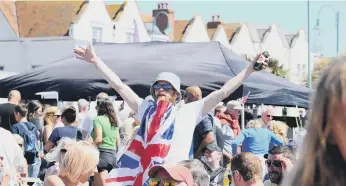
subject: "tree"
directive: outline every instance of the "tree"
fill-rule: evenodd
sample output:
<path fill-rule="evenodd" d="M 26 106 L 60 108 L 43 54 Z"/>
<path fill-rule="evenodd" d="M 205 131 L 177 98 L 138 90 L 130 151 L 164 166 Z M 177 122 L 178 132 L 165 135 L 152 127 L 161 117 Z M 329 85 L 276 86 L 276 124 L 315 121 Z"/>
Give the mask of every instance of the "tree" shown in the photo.
<path fill-rule="evenodd" d="M 276 59 L 271 59 L 269 63 L 268 64 L 269 69 L 268 67 L 268 69 L 271 73 L 283 78 L 287 79 L 287 77 L 289 70 L 284 68 L 284 65 L 280 65 L 279 61 Z"/>
<path fill-rule="evenodd" d="M 316 61 L 315 61 L 313 70 L 311 74 L 312 80 L 312 84 L 315 84 L 316 82 L 320 77 L 325 69 L 326 69 L 334 62 L 334 58 L 322 58 Z M 307 75 L 306 75 L 303 81 L 303 84 L 308 87 L 308 84 Z"/>

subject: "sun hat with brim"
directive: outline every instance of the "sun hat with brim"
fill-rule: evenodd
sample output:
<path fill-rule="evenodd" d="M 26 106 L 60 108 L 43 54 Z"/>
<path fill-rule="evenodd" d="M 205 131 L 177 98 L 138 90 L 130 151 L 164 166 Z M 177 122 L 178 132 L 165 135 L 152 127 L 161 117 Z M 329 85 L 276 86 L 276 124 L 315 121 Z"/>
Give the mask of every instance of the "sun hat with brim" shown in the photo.
<path fill-rule="evenodd" d="M 177 101 L 178 103 L 181 99 L 180 84 L 180 78 L 175 74 L 171 72 L 161 72 L 157 77 L 155 81 L 152 85 L 150 89 L 150 93 L 153 98 L 155 98 L 153 86 L 155 84 L 159 81 L 166 81 L 172 85 L 175 90 L 179 93 L 179 98 L 178 96 Z"/>
<path fill-rule="evenodd" d="M 191 173 L 188 168 L 185 167 L 181 165 L 156 165 L 152 167 L 151 167 L 149 171 L 149 175 L 150 177 L 154 177 L 158 172 L 158 171 L 162 170 L 166 171 L 173 180 L 186 183 L 187 185 L 188 186 L 193 186 L 193 178 Z"/>

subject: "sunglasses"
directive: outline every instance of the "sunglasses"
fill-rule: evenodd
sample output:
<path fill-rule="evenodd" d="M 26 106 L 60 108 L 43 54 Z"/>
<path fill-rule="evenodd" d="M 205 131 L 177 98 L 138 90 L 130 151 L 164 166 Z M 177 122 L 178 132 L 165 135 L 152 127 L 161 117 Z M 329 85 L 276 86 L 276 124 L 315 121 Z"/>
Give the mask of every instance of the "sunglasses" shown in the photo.
<path fill-rule="evenodd" d="M 278 168 L 282 166 L 281 161 L 279 160 L 266 160 L 266 162 L 265 162 L 267 167 L 271 167 L 271 166 L 275 167 L 279 167 Z"/>
<path fill-rule="evenodd" d="M 174 180 L 172 179 L 166 179 L 154 178 L 150 178 L 149 181 L 149 186 L 175 186 L 179 184 Z"/>
<path fill-rule="evenodd" d="M 165 90 L 169 90 L 172 89 L 172 85 L 170 84 L 156 84 L 152 86 L 154 87 L 153 88 L 157 90 L 161 89 L 161 88 Z"/>
<path fill-rule="evenodd" d="M 60 116 L 62 115 L 53 115 L 56 116 L 58 118 L 62 117 Z"/>
<path fill-rule="evenodd" d="M 268 117 L 274 117 L 271 115 L 265 115 Z"/>
<path fill-rule="evenodd" d="M 66 153 L 68 151 L 65 149 L 60 149 L 61 154 L 62 153 Z"/>

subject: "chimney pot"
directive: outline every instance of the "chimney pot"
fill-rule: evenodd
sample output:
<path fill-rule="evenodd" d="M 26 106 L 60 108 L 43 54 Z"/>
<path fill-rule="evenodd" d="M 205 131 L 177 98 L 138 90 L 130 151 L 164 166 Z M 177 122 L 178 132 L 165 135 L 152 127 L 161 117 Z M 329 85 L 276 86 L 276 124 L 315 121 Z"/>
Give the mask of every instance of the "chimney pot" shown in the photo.
<path fill-rule="evenodd" d="M 157 4 L 157 9 L 160 9 L 160 3 Z"/>
<path fill-rule="evenodd" d="M 168 2 L 166 2 L 165 5 L 166 5 L 166 9 L 168 9 Z"/>
<path fill-rule="evenodd" d="M 212 16 L 212 22 L 214 22 L 214 17 L 216 16 Z"/>
<path fill-rule="evenodd" d="M 218 19 L 219 22 L 220 19 L 220 15 L 217 15 Z"/>
<path fill-rule="evenodd" d="M 161 9 L 164 9 L 164 3 L 161 3 Z"/>

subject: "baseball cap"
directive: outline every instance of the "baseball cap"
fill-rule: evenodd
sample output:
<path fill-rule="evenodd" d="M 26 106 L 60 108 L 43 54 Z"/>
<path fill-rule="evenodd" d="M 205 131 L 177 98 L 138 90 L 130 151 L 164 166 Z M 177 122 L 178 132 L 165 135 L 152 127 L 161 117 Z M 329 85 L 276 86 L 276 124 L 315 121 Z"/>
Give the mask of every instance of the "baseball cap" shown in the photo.
<path fill-rule="evenodd" d="M 207 150 L 215 151 L 220 152 L 222 152 L 221 148 L 214 142 L 213 142 L 209 144 L 205 147 L 204 151 Z"/>
<path fill-rule="evenodd" d="M 228 110 L 229 109 L 241 110 L 244 108 L 240 105 L 242 104 L 238 101 L 232 100 L 233 101 L 229 101 L 226 106 Z"/>
<path fill-rule="evenodd" d="M 191 173 L 188 168 L 185 167 L 181 165 L 169 165 L 166 164 L 162 165 L 156 165 L 150 168 L 149 172 L 149 176 L 152 177 L 160 170 L 165 170 L 170 176 L 173 180 L 177 181 L 184 182 L 189 186 L 193 186 L 193 178 Z"/>
<path fill-rule="evenodd" d="M 180 83 L 180 78 L 175 74 L 171 72 L 161 72 L 157 77 L 155 81 L 152 85 L 150 89 L 151 92 L 150 92 L 153 97 L 155 97 L 154 94 L 153 85 L 158 81 L 166 81 L 170 83 L 173 87 L 179 94 L 179 99 L 178 97 L 177 102 L 181 100 Z"/>

